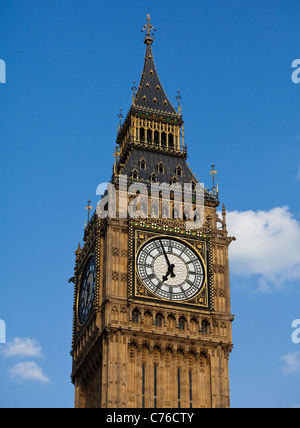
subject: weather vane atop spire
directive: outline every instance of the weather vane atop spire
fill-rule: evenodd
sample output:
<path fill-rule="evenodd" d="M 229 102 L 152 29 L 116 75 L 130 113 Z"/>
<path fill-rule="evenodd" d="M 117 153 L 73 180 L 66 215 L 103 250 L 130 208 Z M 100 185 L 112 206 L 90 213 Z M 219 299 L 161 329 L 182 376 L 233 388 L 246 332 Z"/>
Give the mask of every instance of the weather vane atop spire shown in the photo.
<path fill-rule="evenodd" d="M 215 175 L 217 174 L 217 170 L 215 170 L 215 164 L 212 164 L 211 166 L 212 170 L 210 171 L 210 175 L 212 175 L 213 179 L 213 192 L 215 195 L 216 190 L 215 183 Z M 217 188 L 217 192 L 218 194 L 218 190 Z"/>
<path fill-rule="evenodd" d="M 177 92 L 178 94 L 176 98 L 178 102 L 178 113 L 180 113 L 180 101 L 182 98 L 180 95 L 180 91 L 179 88 Z"/>
<path fill-rule="evenodd" d="M 136 81 L 133 81 L 133 85 L 131 89 L 132 89 L 134 95 L 135 97 L 137 89 L 136 85 Z"/>
<path fill-rule="evenodd" d="M 148 44 L 148 43 L 152 44 L 154 40 L 154 33 L 156 30 L 154 27 L 150 22 L 151 22 L 151 17 L 148 13 L 147 18 L 147 23 L 143 28 L 141 31 L 141 32 L 145 32 L 146 31 L 145 43 Z"/>

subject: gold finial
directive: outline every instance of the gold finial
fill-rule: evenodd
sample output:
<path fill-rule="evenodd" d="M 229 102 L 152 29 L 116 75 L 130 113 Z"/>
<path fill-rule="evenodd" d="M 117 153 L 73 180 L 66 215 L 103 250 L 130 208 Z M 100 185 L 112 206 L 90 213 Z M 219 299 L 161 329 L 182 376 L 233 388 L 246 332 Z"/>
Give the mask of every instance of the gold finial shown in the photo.
<path fill-rule="evenodd" d="M 115 151 L 113 155 L 115 159 L 114 168 L 114 174 L 116 173 L 117 169 L 118 160 L 119 154 L 120 154 L 118 149 L 118 145 L 116 145 Z"/>
<path fill-rule="evenodd" d="M 87 207 L 85 207 L 86 211 L 88 211 L 88 223 L 90 219 L 90 212 L 93 208 L 93 206 L 91 206 L 91 202 L 92 201 L 88 200 L 87 205 Z"/>
<path fill-rule="evenodd" d="M 81 252 L 81 247 L 80 242 L 77 249 L 75 252 L 76 258 L 79 257 L 79 256 Z"/>
<path fill-rule="evenodd" d="M 176 98 L 178 102 L 178 112 L 180 115 L 180 101 L 182 98 L 180 95 L 180 91 L 178 88 L 177 94 L 178 94 Z"/>
<path fill-rule="evenodd" d="M 213 178 L 213 190 L 215 193 L 215 175 L 217 174 L 217 170 L 215 170 L 215 165 L 213 164 L 211 165 L 212 171 L 210 172 L 210 176 L 211 174 Z"/>
<path fill-rule="evenodd" d="M 146 31 L 145 43 L 149 43 L 152 44 L 154 40 L 153 37 L 156 30 L 150 22 L 151 22 L 151 17 L 148 13 L 147 18 L 147 23 L 143 28 L 141 31 L 142 32 Z"/>
<path fill-rule="evenodd" d="M 123 117 L 122 112 L 122 108 L 120 108 L 120 112 L 118 116 L 119 120 L 119 124 L 118 131 L 121 129 L 122 119 Z"/>
<path fill-rule="evenodd" d="M 135 105 L 135 100 L 137 88 L 136 86 L 136 82 L 134 81 L 133 80 L 133 85 L 131 89 L 132 89 L 133 93 L 132 99 L 133 101 L 133 105 Z"/>

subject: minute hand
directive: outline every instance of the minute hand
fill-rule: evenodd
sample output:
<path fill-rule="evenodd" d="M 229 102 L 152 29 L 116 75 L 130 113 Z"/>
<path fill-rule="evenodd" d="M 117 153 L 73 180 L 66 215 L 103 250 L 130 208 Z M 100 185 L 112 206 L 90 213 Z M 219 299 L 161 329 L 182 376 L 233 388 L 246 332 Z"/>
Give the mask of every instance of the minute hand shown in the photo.
<path fill-rule="evenodd" d="M 167 262 L 168 268 L 168 270 L 166 276 L 164 276 L 163 281 L 167 280 L 170 274 L 173 279 L 176 275 L 175 276 L 174 271 L 175 265 L 170 263 L 169 259 L 166 252 L 161 240 L 158 242 L 160 242 L 165 258 Z"/>
<path fill-rule="evenodd" d="M 168 265 L 169 269 L 171 269 L 171 264 L 168 257 L 162 242 L 160 239 L 159 243 L 160 242 L 163 252 L 164 255 Z"/>

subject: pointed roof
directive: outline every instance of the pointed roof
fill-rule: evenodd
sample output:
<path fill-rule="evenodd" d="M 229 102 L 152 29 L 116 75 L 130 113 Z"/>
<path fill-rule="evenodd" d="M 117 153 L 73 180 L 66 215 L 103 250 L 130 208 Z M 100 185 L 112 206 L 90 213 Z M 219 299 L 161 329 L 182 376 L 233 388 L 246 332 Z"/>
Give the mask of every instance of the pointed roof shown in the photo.
<path fill-rule="evenodd" d="M 159 79 L 153 57 L 152 48 L 152 44 L 154 40 L 151 34 L 153 27 L 150 23 L 150 15 L 147 16 L 148 24 L 143 28 L 148 30 L 144 42 L 146 45 L 146 50 L 144 67 L 140 84 L 136 95 L 134 99 L 134 105 L 145 108 L 153 109 L 167 113 L 175 114 L 177 113 L 168 98 Z"/>

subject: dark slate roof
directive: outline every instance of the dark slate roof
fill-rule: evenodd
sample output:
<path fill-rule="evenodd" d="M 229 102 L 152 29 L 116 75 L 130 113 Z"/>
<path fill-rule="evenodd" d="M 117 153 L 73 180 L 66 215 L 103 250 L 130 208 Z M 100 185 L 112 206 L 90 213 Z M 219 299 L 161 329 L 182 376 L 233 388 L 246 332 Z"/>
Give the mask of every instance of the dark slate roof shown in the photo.
<path fill-rule="evenodd" d="M 167 97 L 162 86 L 157 73 L 153 57 L 151 43 L 147 43 L 144 68 L 139 88 L 135 98 L 135 106 L 140 106 L 140 107 L 153 109 L 168 113 L 177 114 Z"/>
<path fill-rule="evenodd" d="M 137 182 L 146 182 L 150 181 L 152 174 L 155 173 L 157 178 L 158 183 L 165 183 L 170 184 L 171 180 L 175 177 L 177 167 L 180 166 L 182 170 L 182 178 L 177 177 L 177 179 L 180 184 L 189 183 L 193 180 L 197 182 L 184 159 L 173 156 L 156 153 L 137 149 L 133 149 L 129 156 L 124 169 L 121 175 L 127 175 L 129 179 L 135 169 L 138 173 L 138 177 Z M 164 174 L 158 174 L 158 165 L 163 162 L 164 168 Z M 140 160 L 146 161 L 146 170 L 140 170 Z"/>

